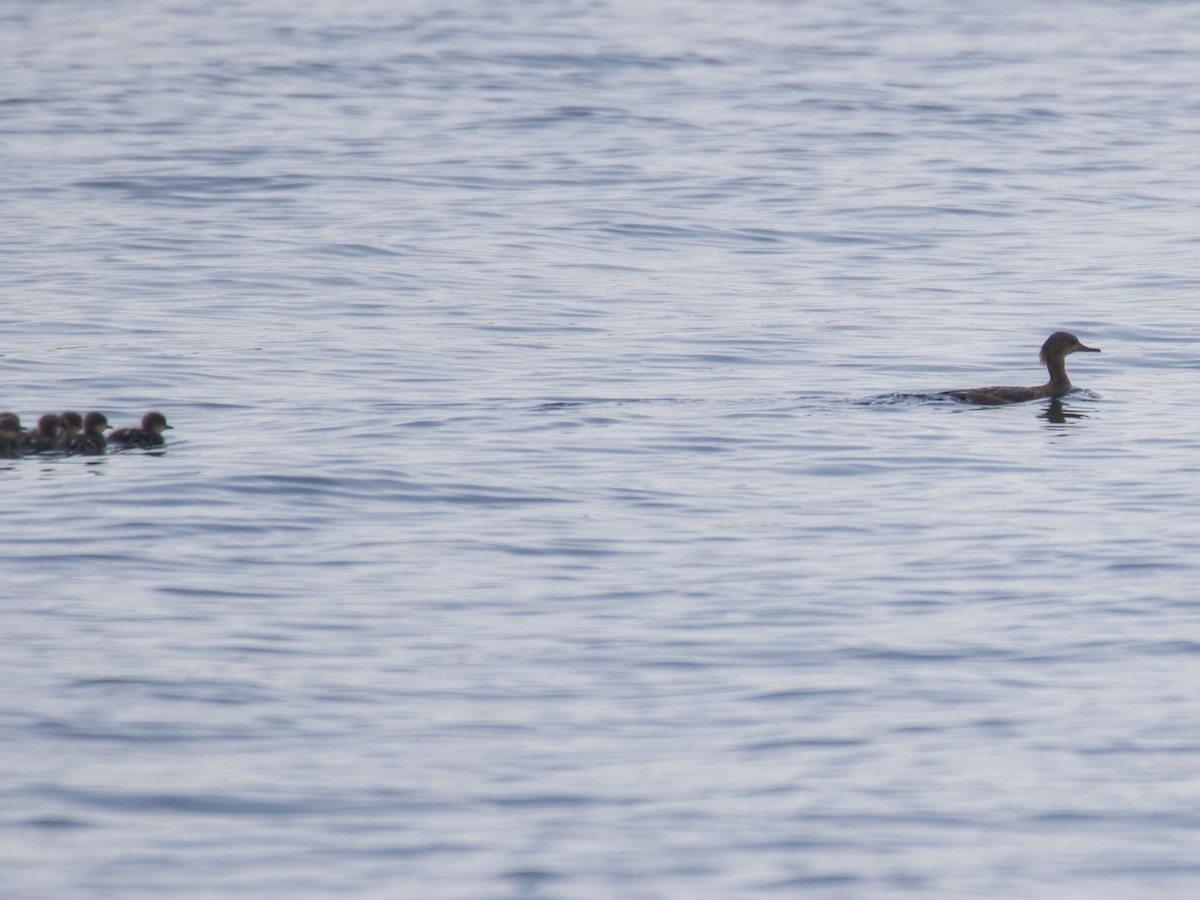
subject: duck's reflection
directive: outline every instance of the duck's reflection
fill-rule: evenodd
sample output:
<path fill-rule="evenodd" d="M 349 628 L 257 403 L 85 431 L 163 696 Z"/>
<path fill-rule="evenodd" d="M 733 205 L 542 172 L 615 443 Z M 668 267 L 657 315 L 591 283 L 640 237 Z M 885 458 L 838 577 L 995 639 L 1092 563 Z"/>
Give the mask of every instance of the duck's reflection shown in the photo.
<path fill-rule="evenodd" d="M 1087 414 L 1064 405 L 1061 399 L 1053 398 L 1039 413 L 1039 418 L 1045 419 L 1050 426 L 1064 426 L 1073 420 L 1090 418 Z"/>

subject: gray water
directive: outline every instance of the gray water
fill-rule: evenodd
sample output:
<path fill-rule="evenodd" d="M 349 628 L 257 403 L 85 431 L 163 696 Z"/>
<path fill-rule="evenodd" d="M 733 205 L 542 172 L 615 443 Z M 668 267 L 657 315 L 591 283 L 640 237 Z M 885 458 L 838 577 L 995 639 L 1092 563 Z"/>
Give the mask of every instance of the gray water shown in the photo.
<path fill-rule="evenodd" d="M 118 425 L 160 408 L 176 426 L 164 451 L 0 460 L 4 531 L 0 554 L 0 896 L 21 900 L 92 898 L 1194 898 L 1200 890 L 1200 420 L 1196 397 L 1200 332 L 1200 5 L 1185 2 L 814 4 L 701 0 L 417 3 L 55 2 L 0 7 L 0 405 L 33 422 L 42 411 L 102 409 Z M 1076 391 L 1061 400 L 983 409 L 921 398 L 923 391 L 1044 381 L 1036 349 L 1059 328 L 1104 351 L 1070 358 Z"/>

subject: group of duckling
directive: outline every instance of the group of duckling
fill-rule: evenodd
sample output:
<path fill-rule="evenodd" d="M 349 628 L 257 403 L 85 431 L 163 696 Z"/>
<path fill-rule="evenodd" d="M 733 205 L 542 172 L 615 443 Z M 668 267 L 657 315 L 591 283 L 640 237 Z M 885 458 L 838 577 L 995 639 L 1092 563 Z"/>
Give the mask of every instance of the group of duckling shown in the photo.
<path fill-rule="evenodd" d="M 78 412 L 67 411 L 60 413 L 49 413 L 40 417 L 36 428 L 23 431 L 18 414 L 10 412 L 0 413 L 0 458 L 47 453 L 90 455 L 103 454 L 110 445 L 116 449 L 157 447 L 164 444 L 163 431 L 172 428 L 160 412 L 148 412 L 143 416 L 140 427 L 128 427 L 112 430 L 104 413 L 92 411 L 82 417 Z"/>

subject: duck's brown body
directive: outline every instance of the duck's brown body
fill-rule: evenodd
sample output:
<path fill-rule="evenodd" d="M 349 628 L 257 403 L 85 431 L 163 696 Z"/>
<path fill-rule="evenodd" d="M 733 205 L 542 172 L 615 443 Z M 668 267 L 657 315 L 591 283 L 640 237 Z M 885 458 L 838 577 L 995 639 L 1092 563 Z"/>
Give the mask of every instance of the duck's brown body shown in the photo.
<path fill-rule="evenodd" d="M 1051 378 L 1045 385 L 1030 387 L 1000 386 L 948 391 L 941 395 L 978 405 L 1000 405 L 1053 397 L 1060 397 L 1073 388 L 1066 371 L 1065 360 L 1067 355 L 1079 351 L 1100 353 L 1100 349 L 1084 346 L 1075 335 L 1065 332 L 1056 332 L 1049 337 L 1041 348 L 1040 361 L 1047 366 Z"/>

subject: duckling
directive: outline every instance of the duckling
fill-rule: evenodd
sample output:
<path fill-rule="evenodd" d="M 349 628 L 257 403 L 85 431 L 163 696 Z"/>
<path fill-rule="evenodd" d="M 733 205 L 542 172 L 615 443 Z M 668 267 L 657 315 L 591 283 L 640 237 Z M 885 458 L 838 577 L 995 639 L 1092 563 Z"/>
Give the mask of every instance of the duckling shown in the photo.
<path fill-rule="evenodd" d="M 82 432 L 73 436 L 66 443 L 64 448 L 67 453 L 90 455 L 98 455 L 104 453 L 106 446 L 106 440 L 103 432 L 109 428 L 106 417 L 102 413 L 93 411 L 86 414 L 83 419 L 83 428 Z"/>
<path fill-rule="evenodd" d="M 20 439 L 20 452 L 26 454 L 33 454 L 45 452 L 56 449 L 57 438 L 61 428 L 61 421 L 58 415 L 49 413 L 40 417 L 37 428 L 33 430 L 22 432 Z"/>
<path fill-rule="evenodd" d="M 1075 352 L 1101 352 L 1099 348 L 1084 346 L 1075 335 L 1062 331 L 1054 333 L 1046 340 L 1041 349 L 1039 359 L 1048 368 L 1050 380 L 1044 385 L 1034 387 L 998 386 L 975 389 L 945 391 L 940 396 L 950 397 L 977 405 L 1000 405 L 1050 397 L 1060 397 L 1073 388 L 1066 371 L 1065 356 Z"/>
<path fill-rule="evenodd" d="M 0 414 L 0 458 L 9 458 L 18 456 L 20 452 L 21 433 L 19 417 L 12 413 L 5 412 Z"/>
<path fill-rule="evenodd" d="M 72 411 L 63 411 L 59 416 L 62 428 L 57 438 L 57 449 L 65 449 L 66 444 L 74 437 L 81 432 L 83 425 L 83 418 L 79 413 Z"/>
<path fill-rule="evenodd" d="M 158 412 L 151 411 L 146 413 L 142 418 L 140 427 L 128 427 L 115 430 L 107 437 L 110 443 L 131 447 L 139 447 L 146 448 L 164 445 L 162 431 L 174 428 L 167 421 L 164 415 Z"/>

